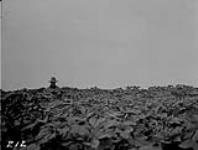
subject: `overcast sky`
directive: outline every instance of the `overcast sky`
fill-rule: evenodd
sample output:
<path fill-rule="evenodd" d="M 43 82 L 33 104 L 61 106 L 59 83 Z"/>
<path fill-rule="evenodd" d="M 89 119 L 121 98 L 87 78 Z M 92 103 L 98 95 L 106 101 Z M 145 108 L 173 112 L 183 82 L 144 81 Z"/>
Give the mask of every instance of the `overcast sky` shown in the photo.
<path fill-rule="evenodd" d="M 69 86 L 81 88 L 96 86 L 103 88 L 111 88 L 124 87 L 128 85 L 137 85 L 143 87 L 158 85 L 162 86 L 170 84 L 185 84 L 198 86 L 198 0 L 7 0 L 3 2 L 3 38 L 2 61 L 2 89 L 36 88 L 47 87 L 49 78 L 54 74 L 58 78 L 60 86 Z"/>

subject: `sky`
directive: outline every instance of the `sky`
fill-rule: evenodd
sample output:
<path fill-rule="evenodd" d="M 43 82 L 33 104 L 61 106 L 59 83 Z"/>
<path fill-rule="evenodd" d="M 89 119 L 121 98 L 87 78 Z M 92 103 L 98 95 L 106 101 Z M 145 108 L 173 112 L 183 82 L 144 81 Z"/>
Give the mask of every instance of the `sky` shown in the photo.
<path fill-rule="evenodd" d="M 26 88 L 34 88 L 47 87 L 50 76 L 56 76 L 59 81 L 58 86 L 68 86 L 82 88 L 87 88 L 95 86 L 102 88 L 114 88 L 137 85 L 141 87 L 174 85 L 179 84 L 184 84 L 198 86 L 198 0 L 55 0 L 7 0 L 3 2 L 2 33 L 2 88 L 8 90 Z"/>

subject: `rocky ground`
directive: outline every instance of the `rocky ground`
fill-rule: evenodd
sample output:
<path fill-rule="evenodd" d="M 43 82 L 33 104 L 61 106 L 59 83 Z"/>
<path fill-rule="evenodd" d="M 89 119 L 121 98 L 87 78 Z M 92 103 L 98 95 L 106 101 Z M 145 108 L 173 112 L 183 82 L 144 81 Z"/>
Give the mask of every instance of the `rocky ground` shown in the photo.
<path fill-rule="evenodd" d="M 61 88 L 56 88 L 24 89 L 12 91 L 1 91 L 1 141 L 2 149 L 52 150 L 168 150 L 172 149 L 177 150 L 198 150 L 198 88 L 182 85 L 161 87 L 151 87 L 147 89 L 141 89 L 138 87 L 128 87 L 124 89 L 120 88 L 111 90 L 103 90 L 96 87 L 89 89 L 81 89 L 65 87 Z"/>

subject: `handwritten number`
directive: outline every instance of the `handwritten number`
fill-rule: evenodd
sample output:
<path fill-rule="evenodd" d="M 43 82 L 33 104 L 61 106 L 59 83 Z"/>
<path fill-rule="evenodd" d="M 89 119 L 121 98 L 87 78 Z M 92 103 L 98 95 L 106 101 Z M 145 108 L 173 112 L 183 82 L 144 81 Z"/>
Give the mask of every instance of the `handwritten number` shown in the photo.
<path fill-rule="evenodd" d="M 12 148 L 13 147 L 12 144 L 14 144 L 14 141 L 8 141 L 8 143 L 6 147 L 8 148 Z"/>
<path fill-rule="evenodd" d="M 20 145 L 20 147 L 26 147 L 25 142 L 23 139 Z"/>
<path fill-rule="evenodd" d="M 22 140 L 21 144 L 18 140 L 16 143 L 17 144 L 13 144 L 16 142 L 12 141 L 8 141 L 8 143 L 6 147 L 8 148 L 19 147 L 26 147 L 26 143 L 25 145 L 26 141 Z"/>

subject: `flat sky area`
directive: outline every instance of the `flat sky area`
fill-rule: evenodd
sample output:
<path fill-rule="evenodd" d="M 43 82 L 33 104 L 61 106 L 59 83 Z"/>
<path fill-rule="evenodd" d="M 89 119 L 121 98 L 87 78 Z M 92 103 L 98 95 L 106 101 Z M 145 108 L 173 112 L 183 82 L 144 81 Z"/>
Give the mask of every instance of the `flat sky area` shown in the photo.
<path fill-rule="evenodd" d="M 82 88 L 87 88 L 95 86 L 102 88 L 113 88 L 137 85 L 143 88 L 151 86 L 165 86 L 171 84 L 184 84 L 198 86 L 198 0 L 6 0 L 3 1 L 2 26 L 2 89 L 9 90 L 27 88 L 35 88 L 46 87 L 51 76 L 55 75 L 59 81 L 58 86 L 68 86 Z"/>

